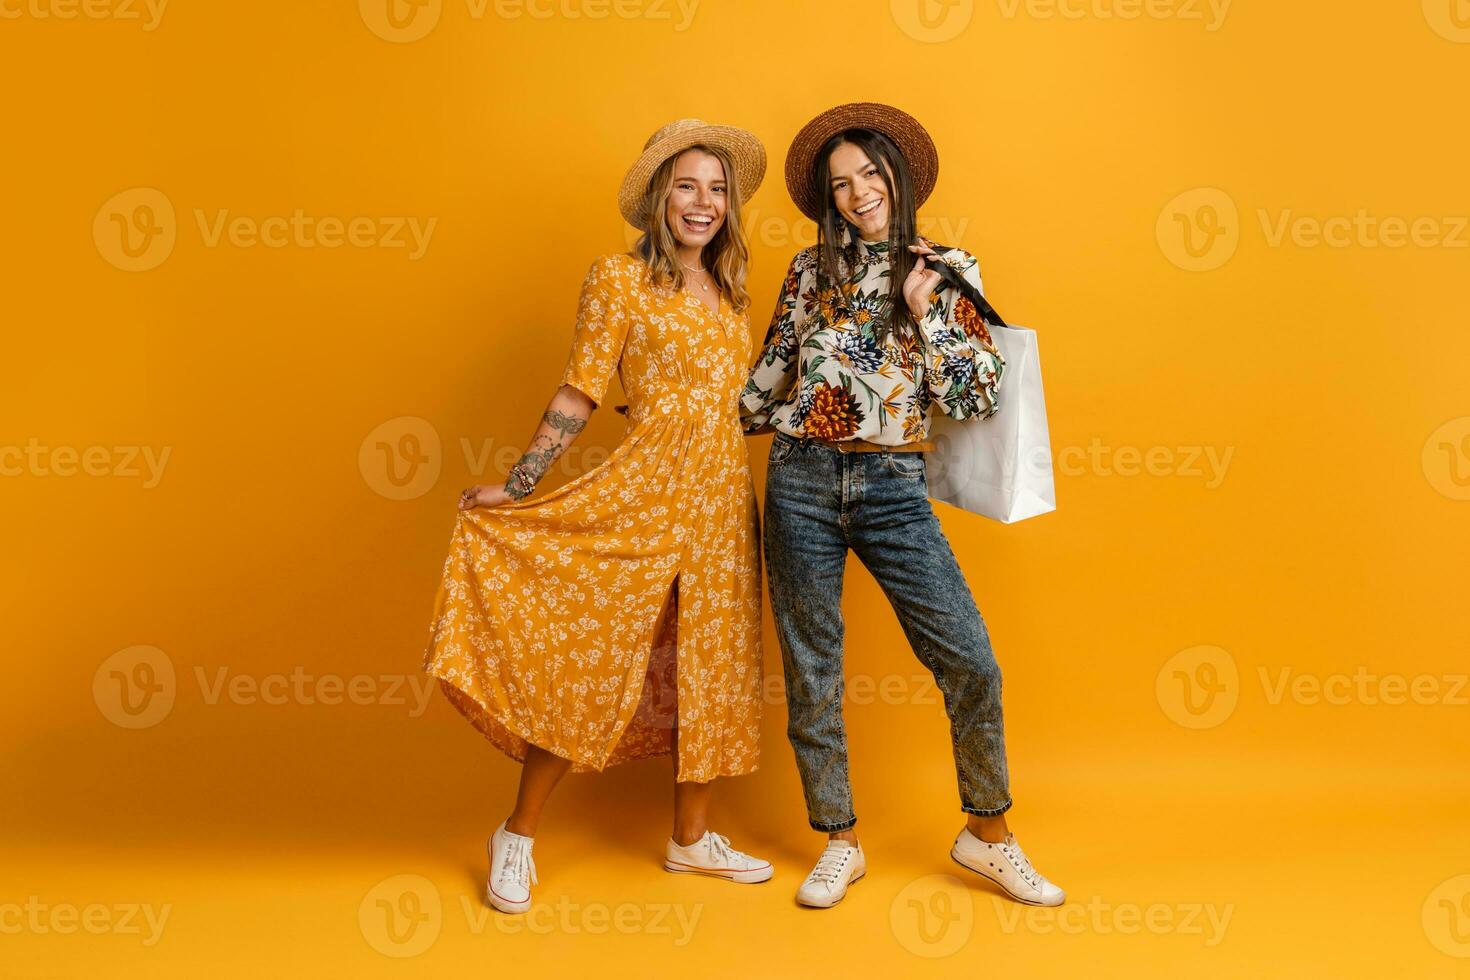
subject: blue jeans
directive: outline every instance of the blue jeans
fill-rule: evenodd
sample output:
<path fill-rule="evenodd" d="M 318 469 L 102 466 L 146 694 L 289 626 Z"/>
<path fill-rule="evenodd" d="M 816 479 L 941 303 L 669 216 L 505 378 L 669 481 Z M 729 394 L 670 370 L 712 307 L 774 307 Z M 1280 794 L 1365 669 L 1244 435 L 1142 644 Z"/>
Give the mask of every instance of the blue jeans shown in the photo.
<path fill-rule="evenodd" d="M 983 621 L 928 499 L 924 453 L 844 452 L 777 432 L 770 452 L 765 503 L 764 544 L 770 593 L 783 658 L 788 707 L 788 735 L 794 749 L 812 828 L 829 833 L 855 826 L 842 712 L 844 627 L 840 606 L 846 555 L 852 549 L 881 586 L 898 617 L 913 652 L 936 679 L 950 723 L 961 807 L 967 813 L 985 816 L 1004 813 L 1011 805 L 1005 756 L 1000 674 Z"/>

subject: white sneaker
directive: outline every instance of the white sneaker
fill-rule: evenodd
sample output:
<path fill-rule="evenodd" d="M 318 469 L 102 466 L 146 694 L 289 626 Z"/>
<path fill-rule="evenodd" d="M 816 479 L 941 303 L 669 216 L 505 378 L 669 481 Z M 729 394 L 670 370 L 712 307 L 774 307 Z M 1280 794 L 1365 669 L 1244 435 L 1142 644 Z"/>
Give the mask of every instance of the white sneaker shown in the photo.
<path fill-rule="evenodd" d="M 1004 843 L 989 843 L 975 836 L 965 827 L 957 836 L 950 855 L 956 862 L 997 884 L 1014 899 L 1025 904 L 1040 906 L 1060 906 L 1065 900 L 1065 892 L 1034 869 L 1013 835 L 1008 833 Z"/>
<path fill-rule="evenodd" d="M 849 884 L 863 877 L 866 871 L 865 857 L 860 844 L 850 844 L 841 840 L 834 840 L 829 842 L 810 874 L 799 888 L 796 896 L 799 903 L 812 907 L 827 908 L 834 906 L 844 898 Z"/>
<path fill-rule="evenodd" d="M 701 838 L 688 846 L 680 845 L 670 838 L 666 847 L 665 869 L 671 872 L 711 875 L 739 883 L 754 883 L 768 881 L 774 873 L 770 863 L 733 849 L 727 837 L 708 830 Z"/>
<path fill-rule="evenodd" d="M 538 883 L 535 866 L 532 856 L 533 838 L 509 832 L 504 821 L 494 832 L 487 843 L 490 867 L 486 888 L 486 898 L 493 907 L 505 913 L 523 913 L 531 907 L 530 883 Z"/>

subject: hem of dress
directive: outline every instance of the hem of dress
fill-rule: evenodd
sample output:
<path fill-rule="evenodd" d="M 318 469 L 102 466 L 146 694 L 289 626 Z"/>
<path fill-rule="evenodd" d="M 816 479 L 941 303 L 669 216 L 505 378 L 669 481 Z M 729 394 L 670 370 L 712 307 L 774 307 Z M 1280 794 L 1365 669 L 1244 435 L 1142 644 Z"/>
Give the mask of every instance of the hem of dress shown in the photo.
<path fill-rule="evenodd" d="M 524 763 L 529 745 L 572 762 L 572 772 L 600 772 L 608 768 L 608 760 L 596 760 L 572 754 L 558 748 L 538 742 L 534 734 L 487 704 L 457 682 L 426 666 L 424 671 L 437 679 L 448 701 L 488 742 L 518 763 Z M 642 755 L 624 757 L 612 765 L 670 754 L 666 752 L 655 752 Z"/>
<path fill-rule="evenodd" d="M 743 768 L 722 768 L 716 773 L 705 778 L 698 778 L 694 777 L 682 778 L 676 775 L 675 782 L 680 783 L 689 782 L 706 783 L 718 778 L 731 778 L 751 774 L 759 771 L 759 763 L 753 763 Z"/>
<path fill-rule="evenodd" d="M 438 680 L 446 699 L 490 744 L 518 763 L 524 763 L 529 746 L 533 746 L 571 762 L 575 771 L 601 771 L 602 767 L 589 760 L 575 756 L 551 746 L 542 744 L 535 740 L 534 734 L 514 723 L 511 719 L 492 708 L 454 680 L 430 666 L 425 665 L 424 672 Z"/>
<path fill-rule="evenodd" d="M 518 763 L 524 763 L 528 746 L 533 745 L 572 763 L 572 773 L 598 772 L 627 763 L 656 758 L 673 758 L 676 771 L 675 782 L 708 782 L 714 779 L 751 774 L 759 769 L 758 761 L 744 767 L 721 767 L 712 775 L 697 774 L 685 777 L 677 773 L 677 762 L 672 751 L 651 751 L 622 757 L 613 762 L 606 761 L 594 762 L 537 742 L 534 735 L 490 707 L 473 694 L 431 666 L 425 665 L 424 672 L 437 679 L 448 701 L 490 744 Z"/>

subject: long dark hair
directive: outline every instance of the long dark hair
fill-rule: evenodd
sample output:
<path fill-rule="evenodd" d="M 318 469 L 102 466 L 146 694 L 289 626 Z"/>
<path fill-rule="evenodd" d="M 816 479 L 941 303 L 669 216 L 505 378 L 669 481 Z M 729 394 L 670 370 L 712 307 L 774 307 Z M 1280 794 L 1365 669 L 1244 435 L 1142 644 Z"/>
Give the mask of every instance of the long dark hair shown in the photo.
<path fill-rule="evenodd" d="M 896 333 L 908 334 L 911 327 L 902 291 L 903 284 L 917 260 L 906 246 L 917 242 L 917 220 L 911 171 L 902 153 L 894 142 L 881 132 L 856 127 L 835 135 L 822 146 L 814 161 L 814 181 L 822 200 L 818 229 L 818 281 L 821 288 L 840 289 L 840 283 L 852 274 L 861 258 L 857 229 L 849 224 L 836 207 L 831 184 L 830 155 L 842 143 L 851 143 L 863 151 L 878 169 L 887 189 L 890 212 L 888 234 L 890 270 L 889 301 L 877 333 L 882 342 L 891 340 Z M 844 230 L 850 240 L 843 246 Z"/>

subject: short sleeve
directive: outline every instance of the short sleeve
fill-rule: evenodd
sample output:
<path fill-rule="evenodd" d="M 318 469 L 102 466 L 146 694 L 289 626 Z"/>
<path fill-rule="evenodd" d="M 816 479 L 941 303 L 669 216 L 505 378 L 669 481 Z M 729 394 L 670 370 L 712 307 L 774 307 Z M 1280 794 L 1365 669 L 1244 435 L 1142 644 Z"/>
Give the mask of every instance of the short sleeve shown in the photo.
<path fill-rule="evenodd" d="M 617 257 L 605 256 L 594 261 L 582 285 L 570 355 L 560 383 L 578 388 L 597 404 L 602 402 L 609 380 L 620 362 L 627 333 L 627 316 L 619 299 L 620 287 Z"/>

